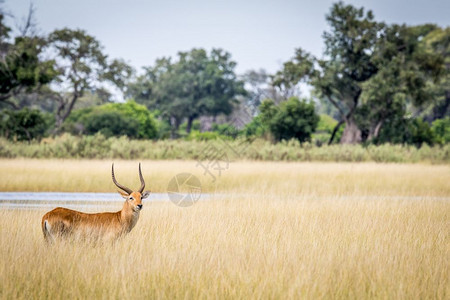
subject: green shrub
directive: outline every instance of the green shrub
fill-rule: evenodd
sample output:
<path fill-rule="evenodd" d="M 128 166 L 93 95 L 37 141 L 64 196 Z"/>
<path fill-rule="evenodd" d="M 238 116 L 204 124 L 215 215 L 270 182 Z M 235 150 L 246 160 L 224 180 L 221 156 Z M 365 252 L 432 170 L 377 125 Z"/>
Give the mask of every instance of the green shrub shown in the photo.
<path fill-rule="evenodd" d="M 268 130 L 267 125 L 263 124 L 262 117 L 263 116 L 259 115 L 255 117 L 247 124 L 246 124 L 242 131 L 243 135 L 247 137 L 261 137 L 265 135 Z"/>
<path fill-rule="evenodd" d="M 410 143 L 411 143 L 419 147 L 423 144 L 425 143 L 431 146 L 434 142 L 434 135 L 429 124 L 421 119 L 417 118 L 418 119 L 413 119 L 411 123 L 409 128 L 411 135 L 411 139 Z"/>
<path fill-rule="evenodd" d="M 319 117 L 315 112 L 314 104 L 308 103 L 304 100 L 301 101 L 297 98 L 293 97 L 288 100 L 283 102 L 277 107 L 275 105 L 272 100 L 264 100 L 260 107 L 262 118 L 262 122 L 267 124 L 272 134 L 277 141 L 288 140 L 295 138 L 302 142 L 311 140 L 311 136 L 314 132 L 319 121 Z"/>
<path fill-rule="evenodd" d="M 234 139 L 235 138 L 237 138 L 240 133 L 238 129 L 232 125 L 228 124 L 213 124 L 212 126 L 212 130 L 210 131 L 216 132 L 220 135 L 230 137 Z"/>
<path fill-rule="evenodd" d="M 157 137 L 158 131 L 158 126 L 157 122 L 151 112 L 143 105 L 137 103 L 133 100 L 129 100 L 125 103 L 111 103 L 103 105 L 99 107 L 101 110 L 110 111 L 115 111 L 120 113 L 127 117 L 135 120 L 139 123 L 139 127 L 137 135 L 138 138 L 153 139 Z"/>
<path fill-rule="evenodd" d="M 49 129 L 50 118 L 42 113 L 38 110 L 33 110 L 26 108 L 18 111 L 10 110 L 2 110 L 0 113 L 0 121 L 1 119 L 0 127 L 1 135 L 8 139 L 20 141 L 31 141 L 35 139 L 40 139 L 45 136 L 46 131 Z"/>
<path fill-rule="evenodd" d="M 450 117 L 447 117 L 443 119 L 438 119 L 433 122 L 431 128 L 432 131 L 434 135 L 435 142 L 439 144 L 446 144 L 450 142 Z"/>
<path fill-rule="evenodd" d="M 374 138 L 373 143 L 376 144 L 390 143 L 395 144 L 409 144 L 419 147 L 423 144 L 433 145 L 435 139 L 433 131 L 428 123 L 419 118 L 403 118 L 401 119 L 395 118 L 386 121 L 381 129 L 378 137 Z"/>
<path fill-rule="evenodd" d="M 262 139 L 255 140 L 251 143 L 242 138 L 234 140 L 226 140 L 216 132 L 200 133 L 194 130 L 193 135 L 197 134 L 200 136 L 189 140 L 161 140 L 157 141 L 143 140 L 133 140 L 125 136 L 108 138 L 101 134 L 97 134 L 89 136 L 74 136 L 67 134 L 54 138 L 46 138 L 41 141 L 23 142 L 12 142 L 0 137 L 0 157 L 11 158 L 17 157 L 38 158 L 72 158 L 99 159 L 110 158 L 133 159 L 187 159 L 196 160 L 200 158 L 206 147 L 212 146 L 227 152 L 231 159 L 278 161 L 318 161 L 341 162 L 360 162 L 364 161 L 410 163 L 420 162 L 441 163 L 450 163 L 450 144 L 432 147 L 425 144 L 419 149 L 411 145 L 398 145 L 384 144 L 379 146 L 371 145 L 365 147 L 361 145 L 326 145 L 318 147 L 310 143 L 300 143 L 297 139 L 293 139 L 275 144 Z M 233 149 L 237 153 L 231 153 Z"/>
<path fill-rule="evenodd" d="M 85 133 L 92 135 L 98 133 L 102 134 L 107 137 L 116 136 L 120 136 L 124 135 L 133 138 L 139 138 L 139 129 L 140 125 L 138 120 L 124 115 L 119 112 L 115 111 L 109 111 L 95 111 L 87 115 L 83 120 L 85 127 Z"/>
<path fill-rule="evenodd" d="M 131 99 L 125 103 L 111 103 L 91 108 L 87 108 L 74 111 L 64 124 L 63 130 L 72 134 L 90 134 L 101 133 L 107 136 L 117 136 L 126 135 L 131 138 L 146 139 L 153 139 L 158 137 L 159 131 L 158 124 L 150 111 L 145 106 L 138 104 Z"/>

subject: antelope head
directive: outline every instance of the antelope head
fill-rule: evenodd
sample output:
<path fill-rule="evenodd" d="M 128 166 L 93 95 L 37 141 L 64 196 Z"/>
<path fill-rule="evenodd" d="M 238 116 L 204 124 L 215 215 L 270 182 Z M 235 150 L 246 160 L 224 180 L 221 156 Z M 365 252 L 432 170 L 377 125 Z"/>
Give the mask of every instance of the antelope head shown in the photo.
<path fill-rule="evenodd" d="M 143 192 L 145 187 L 145 182 L 141 170 L 141 164 L 139 164 L 139 174 L 141 185 L 138 191 L 133 191 L 127 187 L 120 184 L 117 181 L 114 174 L 114 164 L 112 164 L 112 179 L 114 183 L 120 190 L 118 191 L 121 195 L 126 201 L 126 204 L 128 204 L 134 212 L 139 212 L 143 207 L 142 200 L 146 198 L 150 195 L 150 191 Z"/>

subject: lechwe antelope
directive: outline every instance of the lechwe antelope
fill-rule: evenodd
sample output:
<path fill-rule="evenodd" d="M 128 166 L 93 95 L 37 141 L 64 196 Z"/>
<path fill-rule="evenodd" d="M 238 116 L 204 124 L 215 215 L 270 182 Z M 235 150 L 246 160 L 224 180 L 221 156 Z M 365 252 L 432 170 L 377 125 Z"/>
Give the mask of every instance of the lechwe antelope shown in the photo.
<path fill-rule="evenodd" d="M 42 228 L 45 240 L 50 242 L 59 237 L 80 237 L 89 239 L 92 238 L 96 239 L 101 238 L 114 240 L 132 230 L 139 218 L 140 211 L 143 207 L 142 200 L 148 197 L 150 193 L 149 191 L 144 192 L 145 184 L 141 170 L 141 166 L 139 163 L 139 174 L 141 185 L 139 189 L 135 192 L 117 182 L 114 173 L 114 164 L 112 164 L 112 179 L 115 185 L 120 189 L 119 192 L 125 200 L 125 202 L 121 210 L 117 212 L 109 212 L 89 214 L 60 207 L 54 209 L 43 216 L 42 221 Z"/>

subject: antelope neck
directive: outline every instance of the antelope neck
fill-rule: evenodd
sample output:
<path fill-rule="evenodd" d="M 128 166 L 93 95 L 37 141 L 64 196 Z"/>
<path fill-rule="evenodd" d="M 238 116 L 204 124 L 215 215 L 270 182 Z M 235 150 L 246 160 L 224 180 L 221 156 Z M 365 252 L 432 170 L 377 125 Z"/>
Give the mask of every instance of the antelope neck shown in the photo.
<path fill-rule="evenodd" d="M 121 222 L 124 227 L 130 227 L 128 230 L 132 229 L 136 223 L 138 218 L 139 218 L 139 211 L 134 211 L 130 205 L 126 200 L 121 211 L 120 212 L 120 216 Z"/>

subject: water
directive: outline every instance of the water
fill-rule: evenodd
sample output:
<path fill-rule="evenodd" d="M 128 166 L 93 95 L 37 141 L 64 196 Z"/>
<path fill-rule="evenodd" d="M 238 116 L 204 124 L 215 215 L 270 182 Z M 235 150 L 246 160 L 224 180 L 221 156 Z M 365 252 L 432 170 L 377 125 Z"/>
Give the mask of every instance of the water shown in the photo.
<path fill-rule="evenodd" d="M 112 209 L 121 210 L 124 199 L 117 193 L 74 193 L 52 192 L 0 192 L 0 208 L 15 209 L 50 209 L 60 206 L 72 209 L 83 210 Z M 146 203 L 160 201 L 169 201 L 169 196 L 165 193 L 152 193 L 148 198 L 144 200 L 144 208 Z"/>
<path fill-rule="evenodd" d="M 121 210 L 124 200 L 118 193 L 74 193 L 52 192 L 0 192 L 0 209 L 37 209 L 41 210 L 48 209 L 52 209 L 59 206 L 82 211 L 116 211 Z M 420 201 L 424 200 L 445 201 L 450 201 L 450 197 L 434 197 L 412 196 L 357 196 L 353 195 L 349 196 L 341 196 L 336 197 L 340 199 L 353 199 L 366 200 L 389 199 L 395 201 Z M 143 201 L 144 205 L 156 202 L 170 201 L 169 197 L 167 193 L 152 193 L 148 198 Z M 203 194 L 197 195 L 199 200 L 220 200 L 228 197 L 226 194 Z M 331 197 L 305 196 L 299 196 L 300 201 L 305 199 L 314 200 L 323 200 Z M 243 194 L 232 196 L 241 196 L 246 198 L 252 195 Z M 180 207 L 189 206 L 193 204 L 187 205 L 181 205 L 178 202 L 174 202 Z M 273 199 L 280 199 L 279 195 L 273 195 Z"/>

